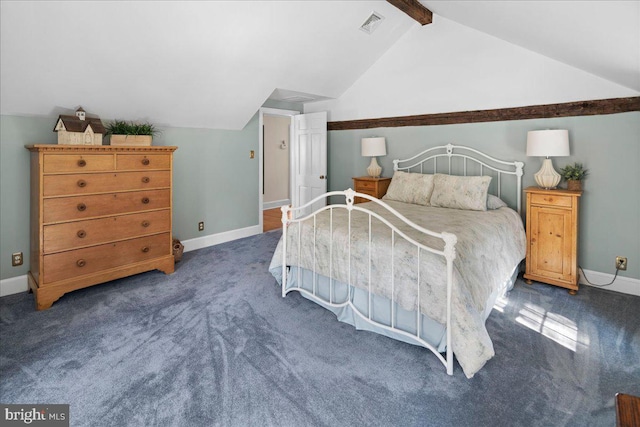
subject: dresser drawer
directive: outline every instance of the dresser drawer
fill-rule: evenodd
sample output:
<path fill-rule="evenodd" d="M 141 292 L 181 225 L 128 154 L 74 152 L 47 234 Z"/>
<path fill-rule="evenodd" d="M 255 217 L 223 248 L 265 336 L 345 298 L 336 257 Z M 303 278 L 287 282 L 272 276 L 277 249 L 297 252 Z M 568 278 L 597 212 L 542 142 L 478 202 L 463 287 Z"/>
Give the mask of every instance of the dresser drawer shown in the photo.
<path fill-rule="evenodd" d="M 531 204 L 538 204 L 547 206 L 572 207 L 572 197 L 563 195 L 539 194 L 530 194 L 531 200 Z"/>
<path fill-rule="evenodd" d="M 46 175 L 43 178 L 43 193 L 45 197 L 67 195 L 108 192 L 127 190 L 134 190 L 150 188 L 167 188 L 171 186 L 171 175 L 170 171 L 144 171 L 139 172 L 100 173 L 90 174 Z"/>
<path fill-rule="evenodd" d="M 133 170 L 156 169 L 170 169 L 172 156 L 169 154 L 117 154 L 116 161 L 116 170 Z"/>
<path fill-rule="evenodd" d="M 105 171 L 114 170 L 114 154 L 44 154 L 43 159 L 43 173 L 72 172 Z"/>
<path fill-rule="evenodd" d="M 44 223 L 70 221 L 95 217 L 114 215 L 150 210 L 169 208 L 171 200 L 171 193 L 169 189 L 154 190 L 95 195 L 52 198 L 43 200 L 43 209 Z"/>
<path fill-rule="evenodd" d="M 158 235 L 145 237 L 87 248 L 53 254 L 44 256 L 44 264 L 41 286 L 45 286 L 49 283 L 61 280 L 68 279 L 150 259 L 165 255 L 171 254 L 171 241 L 170 232 Z"/>
<path fill-rule="evenodd" d="M 91 220 L 87 220 L 44 226 L 43 237 L 44 253 L 49 253 L 83 247 L 152 234 L 171 231 L 171 211 L 166 210 L 138 213 Z"/>

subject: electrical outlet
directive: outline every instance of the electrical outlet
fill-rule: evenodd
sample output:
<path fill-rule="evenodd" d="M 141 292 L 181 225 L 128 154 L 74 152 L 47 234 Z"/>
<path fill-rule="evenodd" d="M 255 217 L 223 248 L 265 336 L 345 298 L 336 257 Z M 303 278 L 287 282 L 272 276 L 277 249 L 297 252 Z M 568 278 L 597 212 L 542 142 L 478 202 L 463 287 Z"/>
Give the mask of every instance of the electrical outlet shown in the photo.
<path fill-rule="evenodd" d="M 627 259 L 626 257 L 618 256 L 616 258 L 616 269 L 619 270 L 627 270 Z"/>
<path fill-rule="evenodd" d="M 17 252 L 19 253 L 13 253 L 12 256 L 12 266 L 19 266 L 23 264 L 23 253 L 21 252 Z"/>
<path fill-rule="evenodd" d="M 200 231 L 204 231 L 204 222 L 199 222 L 198 225 L 198 230 Z"/>

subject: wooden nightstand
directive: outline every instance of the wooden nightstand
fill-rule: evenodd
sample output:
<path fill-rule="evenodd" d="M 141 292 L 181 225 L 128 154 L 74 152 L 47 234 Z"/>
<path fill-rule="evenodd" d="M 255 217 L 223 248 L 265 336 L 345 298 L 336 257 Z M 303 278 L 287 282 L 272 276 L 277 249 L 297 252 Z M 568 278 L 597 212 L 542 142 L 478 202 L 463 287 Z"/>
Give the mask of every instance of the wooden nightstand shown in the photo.
<path fill-rule="evenodd" d="M 385 195 L 391 181 L 391 178 L 387 178 L 357 177 L 353 177 L 354 189 L 357 192 L 366 194 L 379 199 Z M 354 203 L 359 203 L 368 202 L 369 200 L 360 197 L 356 197 Z"/>
<path fill-rule="evenodd" d="M 578 222 L 578 208 L 581 191 L 557 190 L 546 190 L 536 187 L 525 188 L 526 198 L 526 224 L 527 246 L 525 279 L 529 285 L 533 280 L 562 287 L 569 289 L 569 293 L 573 295 L 577 293 L 579 280 L 577 254 Z"/>

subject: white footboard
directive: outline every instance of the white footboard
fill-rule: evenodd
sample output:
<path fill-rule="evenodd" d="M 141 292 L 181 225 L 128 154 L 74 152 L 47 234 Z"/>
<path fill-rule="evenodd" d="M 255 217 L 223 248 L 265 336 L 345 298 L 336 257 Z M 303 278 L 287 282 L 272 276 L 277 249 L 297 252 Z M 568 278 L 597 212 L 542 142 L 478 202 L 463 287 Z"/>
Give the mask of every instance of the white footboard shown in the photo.
<path fill-rule="evenodd" d="M 332 307 L 341 307 L 349 305 L 355 314 L 368 323 L 403 336 L 416 344 L 430 349 L 446 367 L 447 374 L 453 375 L 453 357 L 451 323 L 451 308 L 453 280 L 453 265 L 456 254 L 455 247 L 457 240 L 456 235 L 447 232 L 437 233 L 426 229 L 412 222 L 384 202 L 365 194 L 357 193 L 351 189 L 344 191 L 335 191 L 324 194 L 302 206 L 294 208 L 282 206 L 283 239 L 282 264 L 282 296 L 285 297 L 288 292 L 295 290 L 316 301 Z M 418 279 L 416 284 L 418 305 L 415 322 L 415 334 L 396 328 L 394 308 L 396 304 L 394 275 L 396 267 L 393 253 L 395 240 L 398 235 L 416 248 L 417 258 L 419 263 L 421 251 L 426 251 L 444 257 L 446 265 L 446 357 L 439 353 L 438 349 L 421 338 L 420 301 L 420 267 L 417 268 Z M 330 281 L 329 299 L 321 297 L 316 290 L 315 282 L 316 272 L 316 218 L 321 212 L 329 211 L 330 219 L 330 235 L 333 240 L 333 212 L 337 209 L 348 210 L 348 252 L 349 290 L 346 301 L 335 301 L 333 289 Z M 373 217 L 387 226 L 391 234 L 391 290 L 391 316 L 389 324 L 380 323 L 372 318 L 371 301 L 372 297 L 371 256 L 372 231 L 371 222 Z M 287 288 L 288 261 L 287 244 L 290 225 L 304 221 L 313 221 L 313 272 L 314 282 L 312 291 L 302 288 L 299 279 L 296 286 Z M 368 247 L 369 271 L 368 306 L 366 314 L 351 301 L 354 290 L 351 281 L 351 231 L 352 211 L 357 211 L 368 215 L 369 225 Z M 409 236 L 379 214 L 355 204 L 353 199 L 357 196 L 378 204 L 400 221 L 418 232 L 440 239 L 444 242 L 444 249 L 440 250 L 421 243 Z M 333 196 L 345 196 L 345 203 L 328 205 L 308 215 L 298 218 L 295 213 L 306 212 L 315 202 Z M 297 228 L 298 250 L 297 259 L 301 260 L 301 224 Z M 333 257 L 329 254 L 329 278 L 331 282 L 333 267 Z M 333 244 L 328 246 L 332 250 Z"/>

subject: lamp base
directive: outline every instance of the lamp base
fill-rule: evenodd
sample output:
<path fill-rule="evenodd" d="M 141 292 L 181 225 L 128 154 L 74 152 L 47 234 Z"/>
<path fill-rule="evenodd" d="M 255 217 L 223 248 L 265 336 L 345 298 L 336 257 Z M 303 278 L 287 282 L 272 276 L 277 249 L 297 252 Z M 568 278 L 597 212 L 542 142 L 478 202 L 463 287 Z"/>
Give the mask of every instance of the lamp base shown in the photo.
<path fill-rule="evenodd" d="M 376 178 L 380 177 L 382 169 L 378 164 L 376 158 L 377 157 L 371 157 L 371 162 L 367 170 L 368 175 L 374 178 Z"/>
<path fill-rule="evenodd" d="M 535 180 L 539 187 L 546 189 L 555 189 L 561 180 L 561 176 L 554 170 L 551 159 L 547 158 L 543 160 L 541 169 L 534 175 Z"/>

